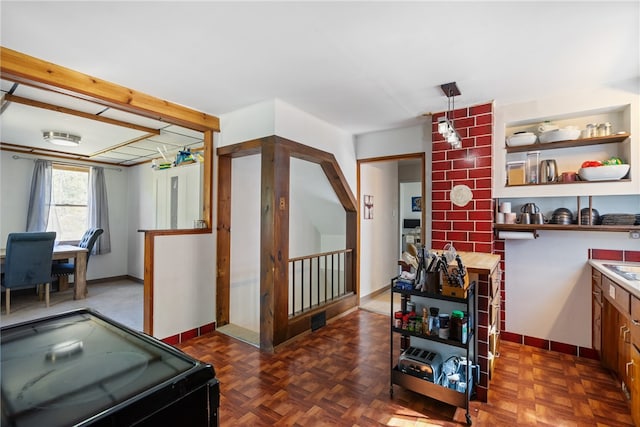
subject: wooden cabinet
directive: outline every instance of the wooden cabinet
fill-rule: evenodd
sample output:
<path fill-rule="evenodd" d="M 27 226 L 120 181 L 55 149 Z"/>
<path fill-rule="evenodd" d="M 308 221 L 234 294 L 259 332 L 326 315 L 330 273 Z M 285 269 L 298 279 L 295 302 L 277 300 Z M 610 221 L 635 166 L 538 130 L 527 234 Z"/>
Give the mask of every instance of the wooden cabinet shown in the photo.
<path fill-rule="evenodd" d="M 617 373 L 618 365 L 618 339 L 619 333 L 618 329 L 619 325 L 619 312 L 612 303 L 608 299 L 604 299 L 603 303 L 602 324 L 602 337 L 601 360 L 604 367 Z"/>
<path fill-rule="evenodd" d="M 631 361 L 631 339 L 632 333 L 630 317 L 631 295 L 627 291 L 607 277 L 602 275 L 602 290 L 605 297 L 603 303 L 602 328 L 602 362 L 605 367 L 614 371 L 622 383 L 624 391 L 629 388 L 630 380 L 628 367 Z"/>
<path fill-rule="evenodd" d="M 498 268 L 494 269 L 489 278 L 490 283 L 489 302 L 489 363 L 488 370 L 489 378 L 492 378 L 495 359 L 498 355 L 499 349 L 501 325 L 501 288 L 502 272 L 499 266 Z"/>
<path fill-rule="evenodd" d="M 592 271 L 592 347 L 597 353 L 599 357 L 602 357 L 601 351 L 602 349 L 602 319 L 603 313 L 602 282 L 602 275 L 597 269 L 593 268 Z"/>
<path fill-rule="evenodd" d="M 592 284 L 593 294 L 592 298 L 593 322 L 593 348 L 598 350 L 597 343 L 601 343 L 599 352 L 603 366 L 614 372 L 621 383 L 622 389 L 626 394 L 631 406 L 631 414 L 635 424 L 640 426 L 640 299 L 631 294 L 608 277 L 593 268 L 592 273 Z M 601 329 L 598 331 L 597 314 L 601 309 Z M 600 310 L 597 302 L 600 297 L 602 306 Z M 598 281 L 601 285 L 601 289 L 598 293 Z"/>
<path fill-rule="evenodd" d="M 635 425 L 640 425 L 640 350 L 636 344 L 631 345 L 631 362 L 630 367 L 631 387 L 630 391 L 631 397 L 631 415 Z"/>

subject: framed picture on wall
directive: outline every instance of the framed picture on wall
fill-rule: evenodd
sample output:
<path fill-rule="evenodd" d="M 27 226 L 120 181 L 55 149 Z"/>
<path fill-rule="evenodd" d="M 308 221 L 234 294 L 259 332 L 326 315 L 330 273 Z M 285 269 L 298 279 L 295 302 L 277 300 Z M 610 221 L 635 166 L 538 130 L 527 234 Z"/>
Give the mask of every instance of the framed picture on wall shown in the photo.
<path fill-rule="evenodd" d="M 373 196 L 371 195 L 364 195 L 363 199 L 364 211 L 364 219 L 372 219 L 373 217 Z"/>
<path fill-rule="evenodd" d="M 421 205 L 421 197 L 419 196 L 415 197 L 411 197 L 411 210 L 414 212 L 418 212 L 422 210 Z"/>

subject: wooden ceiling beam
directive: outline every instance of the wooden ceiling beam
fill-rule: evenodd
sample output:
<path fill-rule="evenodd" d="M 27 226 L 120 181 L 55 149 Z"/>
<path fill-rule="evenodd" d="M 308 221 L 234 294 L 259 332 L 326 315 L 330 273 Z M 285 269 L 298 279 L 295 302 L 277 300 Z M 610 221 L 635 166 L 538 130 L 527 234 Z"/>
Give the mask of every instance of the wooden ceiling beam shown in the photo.
<path fill-rule="evenodd" d="M 6 101 L 48 110 L 80 117 L 87 119 L 98 121 L 104 123 L 136 130 L 150 134 L 159 135 L 161 130 L 138 125 L 136 125 L 131 123 L 105 117 L 98 115 L 54 105 L 6 93 L 5 98 Z"/>
<path fill-rule="evenodd" d="M 94 77 L 73 70 L 0 46 L 0 76 L 5 79 L 58 92 L 157 120 L 174 124 L 202 132 L 209 130 L 220 132 L 219 118 L 176 104 Z"/>

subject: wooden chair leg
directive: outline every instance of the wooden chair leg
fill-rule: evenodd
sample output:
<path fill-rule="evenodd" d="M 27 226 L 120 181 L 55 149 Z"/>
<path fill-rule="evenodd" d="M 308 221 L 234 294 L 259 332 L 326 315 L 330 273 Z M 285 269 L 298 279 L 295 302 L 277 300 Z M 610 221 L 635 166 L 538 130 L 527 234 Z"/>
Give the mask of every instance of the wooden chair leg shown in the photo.
<path fill-rule="evenodd" d="M 58 276 L 58 289 L 60 292 L 69 289 L 69 276 L 67 275 L 61 275 L 63 276 Z"/>
<path fill-rule="evenodd" d="M 10 313 L 10 289 L 6 287 L 5 296 L 6 310 L 6 314 L 9 315 Z"/>
<path fill-rule="evenodd" d="M 39 300 L 42 301 L 44 296 L 43 293 L 43 286 L 42 284 L 38 284 L 37 287 L 37 292 Z"/>
<path fill-rule="evenodd" d="M 46 307 L 49 307 L 50 301 L 50 283 L 48 282 L 44 285 L 45 287 L 45 303 Z"/>

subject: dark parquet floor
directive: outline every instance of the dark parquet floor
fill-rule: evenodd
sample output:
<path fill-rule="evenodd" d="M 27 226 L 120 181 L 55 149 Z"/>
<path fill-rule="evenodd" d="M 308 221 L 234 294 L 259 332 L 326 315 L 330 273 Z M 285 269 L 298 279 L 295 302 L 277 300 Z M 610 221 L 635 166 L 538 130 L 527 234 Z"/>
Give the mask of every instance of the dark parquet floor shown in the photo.
<path fill-rule="evenodd" d="M 183 351 L 203 361 L 213 364 L 221 387 L 220 421 L 222 426 L 466 426 L 464 411 L 395 386 L 393 398 L 389 395 L 389 317 L 361 310 L 356 311 L 288 344 L 274 354 L 262 352 L 252 346 L 217 332 L 190 340 L 179 346 Z M 509 426 L 530 425 L 553 426 L 633 426 L 629 409 L 623 395 L 608 372 L 601 368 L 598 362 L 502 341 L 490 389 L 488 403 L 472 402 L 470 410 L 473 426 Z"/>

